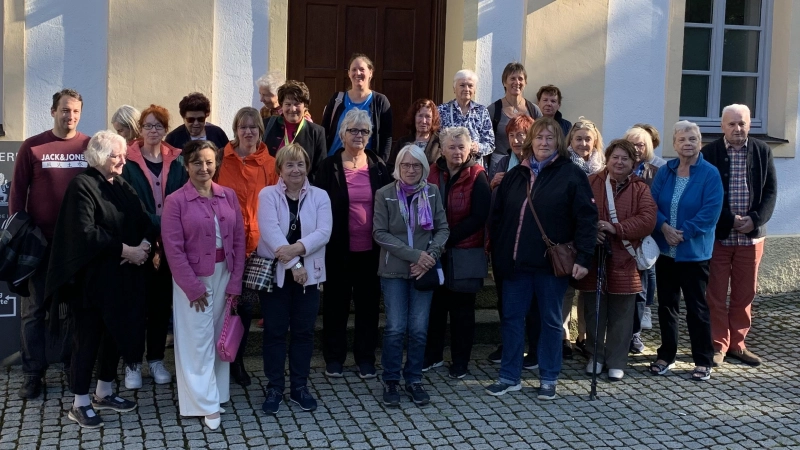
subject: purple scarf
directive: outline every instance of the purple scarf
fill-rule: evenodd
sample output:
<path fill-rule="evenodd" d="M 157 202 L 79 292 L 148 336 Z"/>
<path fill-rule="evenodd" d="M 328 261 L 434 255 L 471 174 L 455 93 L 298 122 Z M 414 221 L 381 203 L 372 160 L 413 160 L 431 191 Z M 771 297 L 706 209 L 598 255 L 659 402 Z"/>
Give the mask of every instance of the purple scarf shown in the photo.
<path fill-rule="evenodd" d="M 409 185 L 400 180 L 396 182 L 397 194 L 399 201 L 400 212 L 410 231 L 413 231 L 417 223 L 425 230 L 433 230 L 432 212 L 430 203 L 428 197 L 428 185 L 426 181 L 422 180 L 416 185 Z M 417 198 L 417 211 L 409 210 L 408 197 L 412 199 Z"/>

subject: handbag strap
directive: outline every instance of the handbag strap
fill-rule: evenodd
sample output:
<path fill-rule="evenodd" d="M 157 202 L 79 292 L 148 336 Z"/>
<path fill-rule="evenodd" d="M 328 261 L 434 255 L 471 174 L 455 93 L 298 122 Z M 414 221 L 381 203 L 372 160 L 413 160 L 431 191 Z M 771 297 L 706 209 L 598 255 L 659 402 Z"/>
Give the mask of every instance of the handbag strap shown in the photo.
<path fill-rule="evenodd" d="M 608 202 L 608 207 L 612 223 L 619 223 L 616 213 L 614 199 L 610 180 L 610 176 L 607 175 L 605 183 L 606 185 L 606 194 Z M 622 243 L 630 255 L 635 259 L 636 257 L 636 253 L 631 244 L 629 240 L 622 239 Z"/>
<path fill-rule="evenodd" d="M 545 243 L 548 248 L 553 247 L 555 244 L 548 238 L 540 221 L 534 207 L 533 208 L 531 189 L 532 191 L 532 185 L 529 179 L 527 186 L 527 191 L 526 189 L 528 205 L 531 211 L 539 229 L 543 239 Z"/>

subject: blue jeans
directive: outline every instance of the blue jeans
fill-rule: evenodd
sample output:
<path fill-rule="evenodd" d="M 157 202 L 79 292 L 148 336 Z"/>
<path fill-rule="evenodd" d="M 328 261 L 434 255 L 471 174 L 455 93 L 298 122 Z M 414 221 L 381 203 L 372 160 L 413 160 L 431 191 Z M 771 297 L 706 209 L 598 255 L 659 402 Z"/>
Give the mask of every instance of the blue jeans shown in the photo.
<path fill-rule="evenodd" d="M 562 301 L 568 285 L 568 277 L 557 277 L 543 270 L 531 272 L 514 272 L 503 279 L 503 324 L 502 328 L 503 350 L 499 381 L 507 384 L 516 385 L 520 381 L 522 366 L 525 335 L 525 318 L 531 305 L 531 298 L 536 295 L 541 321 L 541 328 L 538 346 L 538 356 L 540 379 L 542 383 L 556 383 L 561 370 L 562 358 Z"/>
<path fill-rule="evenodd" d="M 414 288 L 414 281 L 410 279 L 399 279 L 381 278 L 381 285 L 384 297 L 386 319 L 381 360 L 383 368 L 383 381 L 401 381 L 401 367 L 403 371 L 403 378 L 407 384 L 421 382 L 430 310 L 433 291 L 419 291 Z M 408 335 L 407 353 L 405 367 L 402 368 L 403 351 L 406 334 Z"/>

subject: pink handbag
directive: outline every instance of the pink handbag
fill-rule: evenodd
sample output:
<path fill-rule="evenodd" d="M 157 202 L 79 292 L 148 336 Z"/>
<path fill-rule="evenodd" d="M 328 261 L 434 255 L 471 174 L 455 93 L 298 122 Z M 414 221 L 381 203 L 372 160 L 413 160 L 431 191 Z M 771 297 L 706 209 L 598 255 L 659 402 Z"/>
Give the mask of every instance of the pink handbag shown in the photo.
<path fill-rule="evenodd" d="M 244 333 L 244 328 L 239 316 L 234 314 L 238 302 L 233 300 L 233 296 L 229 295 L 227 297 L 225 316 L 221 333 L 219 339 L 216 344 L 217 351 L 221 360 L 227 362 L 232 362 L 235 360 L 240 343 Z"/>

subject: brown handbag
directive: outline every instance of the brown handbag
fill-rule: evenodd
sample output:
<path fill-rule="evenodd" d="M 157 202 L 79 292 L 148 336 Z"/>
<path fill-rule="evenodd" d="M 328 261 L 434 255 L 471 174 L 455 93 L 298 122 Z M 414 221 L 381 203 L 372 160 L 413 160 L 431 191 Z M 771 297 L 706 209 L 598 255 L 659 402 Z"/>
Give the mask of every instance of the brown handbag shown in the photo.
<path fill-rule="evenodd" d="M 531 185 L 529 181 L 527 192 L 527 197 L 528 205 L 531 211 L 539 229 L 543 239 L 547 247 L 546 254 L 551 263 L 554 274 L 558 277 L 565 276 L 571 276 L 577 256 L 577 251 L 573 242 L 560 244 L 556 244 L 548 238 L 541 224 L 537 214 L 533 206 L 531 192 Z"/>

